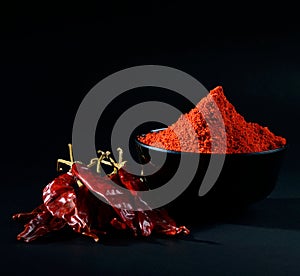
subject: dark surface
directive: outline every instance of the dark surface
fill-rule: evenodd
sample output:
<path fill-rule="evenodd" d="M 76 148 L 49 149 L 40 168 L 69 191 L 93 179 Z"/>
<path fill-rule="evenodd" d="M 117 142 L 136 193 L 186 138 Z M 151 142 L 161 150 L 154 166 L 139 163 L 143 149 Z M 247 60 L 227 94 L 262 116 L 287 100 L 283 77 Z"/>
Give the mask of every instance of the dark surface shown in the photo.
<path fill-rule="evenodd" d="M 248 4 L 235 10 L 226 10 L 218 5 L 195 7 L 178 3 L 160 4 L 154 2 L 147 6 L 119 3 L 100 5 L 96 7 L 66 6 L 57 7 L 25 4 L 1 8 L 1 57 L 0 61 L 2 106 L 1 111 L 2 132 L 1 219 L 1 271 L 14 275 L 63 275 L 67 271 L 75 273 L 118 274 L 168 275 L 172 273 L 215 275 L 298 275 L 300 271 L 298 263 L 300 254 L 300 228 L 299 147 L 299 121 L 300 79 L 299 62 L 300 36 L 295 7 L 285 3 L 268 9 Z M 31 210 L 41 202 L 41 192 L 43 187 L 56 176 L 56 158 L 68 158 L 67 145 L 71 140 L 72 126 L 77 108 L 88 91 L 105 76 L 132 65 L 157 64 L 175 67 L 195 76 L 208 90 L 222 84 L 226 96 L 246 119 L 267 126 L 274 132 L 287 138 L 289 147 L 275 188 L 268 198 L 243 210 L 235 210 L 235 214 L 221 213 L 217 216 L 199 216 L 199 210 L 191 210 L 195 217 L 193 221 L 181 221 L 191 228 L 191 236 L 187 237 L 136 239 L 129 237 L 105 237 L 97 244 L 86 238 L 64 232 L 28 245 L 15 240 L 23 226 L 11 220 L 11 215 L 17 212 Z M 113 122 L 106 121 L 101 127 L 101 146 L 106 147 L 109 126 Z M 133 97 L 114 108 L 119 112 L 132 102 Z"/>

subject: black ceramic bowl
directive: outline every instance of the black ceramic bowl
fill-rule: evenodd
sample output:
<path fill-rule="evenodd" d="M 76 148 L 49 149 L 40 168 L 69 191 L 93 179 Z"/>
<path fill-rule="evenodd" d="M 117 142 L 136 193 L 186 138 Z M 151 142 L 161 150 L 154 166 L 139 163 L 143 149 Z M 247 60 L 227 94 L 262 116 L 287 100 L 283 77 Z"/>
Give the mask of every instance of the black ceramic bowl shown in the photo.
<path fill-rule="evenodd" d="M 287 146 L 273 150 L 260 152 L 241 154 L 225 154 L 224 163 L 216 182 L 210 190 L 204 195 L 199 197 L 199 189 L 211 158 L 213 154 L 201 154 L 194 177 L 188 187 L 175 200 L 165 205 L 171 212 L 185 216 L 188 212 L 192 212 L 201 213 L 210 211 L 232 209 L 240 209 L 258 201 L 265 199 L 272 191 L 275 187 L 281 166 Z M 135 142 L 140 163 L 145 164 L 151 160 L 151 156 L 160 155 L 166 155 L 165 161 L 158 171 L 145 177 L 150 189 L 153 189 L 163 185 L 172 178 L 176 171 L 182 155 L 200 155 L 197 153 L 193 153 L 170 151 L 146 145 L 135 138 Z M 159 131 L 161 128 L 153 131 Z"/>

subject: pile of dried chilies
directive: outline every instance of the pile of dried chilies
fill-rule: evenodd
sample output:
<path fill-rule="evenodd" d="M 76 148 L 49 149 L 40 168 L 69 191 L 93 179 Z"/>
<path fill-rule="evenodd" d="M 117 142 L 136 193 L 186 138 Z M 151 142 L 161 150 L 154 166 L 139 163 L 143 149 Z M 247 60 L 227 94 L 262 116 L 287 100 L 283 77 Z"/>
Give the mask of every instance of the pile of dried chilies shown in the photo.
<path fill-rule="evenodd" d="M 74 162 L 73 158 L 71 145 L 69 143 L 70 161 L 58 159 L 58 165 L 62 163 L 69 165 L 71 169 L 66 173 L 62 173 L 43 189 L 43 203 L 32 211 L 27 213 L 20 213 L 13 215 L 13 219 L 24 222 L 25 223 L 24 230 L 16 238 L 21 241 L 30 242 L 53 231 L 59 230 L 68 226 L 76 232 L 90 237 L 97 241 L 99 240 L 99 236 L 105 234 L 111 229 L 116 229 L 124 231 L 131 231 L 134 236 L 140 235 L 145 236 L 149 236 L 153 232 L 168 235 L 175 235 L 180 233 L 189 234 L 189 230 L 184 226 L 177 226 L 174 220 L 168 215 L 166 210 L 160 209 L 151 209 L 138 195 L 136 191 L 147 190 L 146 184 L 138 177 L 127 172 L 125 168 L 125 162 L 122 162 L 122 156 L 120 148 L 119 151 L 120 155 L 118 164 L 113 160 L 109 152 L 99 151 L 101 157 L 92 159 L 88 166 L 78 162 Z M 99 172 L 102 163 L 114 167 L 113 173 L 102 176 Z M 122 191 L 117 187 L 123 187 L 129 190 L 127 194 Z M 93 193 L 95 193 L 104 200 L 98 199 Z M 98 168 L 95 170 L 91 169 L 94 165 Z M 119 185 L 112 185 L 111 180 L 115 183 Z M 57 170 L 61 171 L 59 165 Z"/>

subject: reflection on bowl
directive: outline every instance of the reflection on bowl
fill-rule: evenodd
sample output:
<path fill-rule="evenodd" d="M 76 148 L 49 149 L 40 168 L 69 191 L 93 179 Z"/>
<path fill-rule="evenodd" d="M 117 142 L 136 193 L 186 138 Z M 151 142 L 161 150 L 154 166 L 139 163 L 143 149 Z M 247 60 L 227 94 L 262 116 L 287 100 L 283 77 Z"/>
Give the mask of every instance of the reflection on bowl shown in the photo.
<path fill-rule="evenodd" d="M 185 216 L 187 210 L 191 211 L 194 208 L 198 208 L 192 211 L 198 213 L 199 208 L 205 212 L 215 210 L 226 209 L 227 207 L 232 209 L 245 207 L 251 204 L 264 199 L 270 194 L 275 187 L 287 146 L 273 150 L 261 152 L 236 154 L 225 154 L 225 160 L 221 171 L 213 187 L 204 196 L 198 197 L 199 189 L 206 172 L 212 154 L 206 154 L 170 151 L 150 146 L 142 143 L 136 138 L 135 141 L 140 164 L 145 164 L 152 160 L 152 156 L 166 155 L 165 161 L 155 173 L 144 176 L 151 190 L 163 185 L 172 179 L 178 168 L 180 161 L 182 155 L 200 155 L 195 175 L 188 187 L 174 200 L 165 206 L 172 212 L 176 212 L 176 214 Z M 151 131 L 159 131 L 160 129 Z"/>

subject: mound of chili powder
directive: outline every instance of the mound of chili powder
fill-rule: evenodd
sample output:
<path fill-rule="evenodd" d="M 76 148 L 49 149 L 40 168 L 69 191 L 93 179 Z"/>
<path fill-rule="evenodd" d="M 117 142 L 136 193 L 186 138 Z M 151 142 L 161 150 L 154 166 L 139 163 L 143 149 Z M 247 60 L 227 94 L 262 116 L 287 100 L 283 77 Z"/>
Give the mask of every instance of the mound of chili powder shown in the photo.
<path fill-rule="evenodd" d="M 138 140 L 146 144 L 174 151 L 209 153 L 245 153 L 266 151 L 282 147 L 286 144 L 286 139 L 276 135 L 269 130 L 268 127 L 263 127 L 257 123 L 247 122 L 242 115 L 237 112 L 235 108 L 227 99 L 224 94 L 222 86 L 219 86 L 210 91 L 210 93 L 199 102 L 196 107 L 186 114 L 181 115 L 176 122 L 164 130 L 157 132 L 149 133 L 143 136 L 138 137 Z M 212 151 L 212 136 L 207 122 L 213 123 L 214 135 L 214 146 Z M 225 126 L 225 133 L 222 127 L 222 118 Z M 180 141 L 175 133 L 180 135 Z"/>

